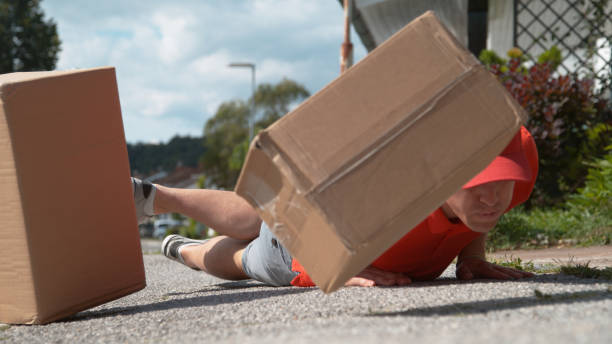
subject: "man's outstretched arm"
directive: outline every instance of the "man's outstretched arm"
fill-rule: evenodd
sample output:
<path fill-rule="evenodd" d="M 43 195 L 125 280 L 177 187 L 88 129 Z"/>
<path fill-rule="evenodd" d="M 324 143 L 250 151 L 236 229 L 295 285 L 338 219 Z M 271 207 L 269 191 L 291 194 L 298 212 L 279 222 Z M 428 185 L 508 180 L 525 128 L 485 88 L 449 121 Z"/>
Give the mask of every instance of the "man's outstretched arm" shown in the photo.
<path fill-rule="evenodd" d="M 486 234 L 482 234 L 463 249 L 458 256 L 457 261 L 456 275 L 458 279 L 465 280 L 469 280 L 475 278 L 487 278 L 507 280 L 516 279 L 535 276 L 532 273 L 498 265 L 486 261 L 485 254 L 485 250 Z"/>

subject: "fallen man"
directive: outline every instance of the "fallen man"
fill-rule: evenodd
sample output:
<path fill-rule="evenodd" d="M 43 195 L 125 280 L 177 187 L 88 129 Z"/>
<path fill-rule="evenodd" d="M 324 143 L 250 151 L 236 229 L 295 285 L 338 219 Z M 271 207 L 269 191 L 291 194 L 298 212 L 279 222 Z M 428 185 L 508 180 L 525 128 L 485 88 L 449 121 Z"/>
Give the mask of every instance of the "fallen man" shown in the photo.
<path fill-rule="evenodd" d="M 445 203 L 409 232 L 358 275 L 347 281 L 346 286 L 405 285 L 414 280 L 434 280 L 457 258 L 456 275 L 458 279 L 488 278 L 508 280 L 533 276 L 533 274 L 487 262 L 485 258 L 485 245 L 486 233 L 492 229 L 504 213 L 527 200 L 534 186 L 538 168 L 537 152 L 533 138 L 523 126 L 504 150 L 493 162 L 448 199 Z M 231 191 L 182 189 L 170 188 L 141 181 L 133 178 L 134 193 L 139 223 L 159 213 L 181 213 L 216 230 L 221 235 L 205 241 L 194 240 L 175 235 L 166 236 L 162 244 L 162 251 L 165 256 L 196 270 L 201 270 L 220 278 L 232 280 L 254 279 L 273 286 L 315 286 L 303 268 L 278 241 L 247 202 Z"/>

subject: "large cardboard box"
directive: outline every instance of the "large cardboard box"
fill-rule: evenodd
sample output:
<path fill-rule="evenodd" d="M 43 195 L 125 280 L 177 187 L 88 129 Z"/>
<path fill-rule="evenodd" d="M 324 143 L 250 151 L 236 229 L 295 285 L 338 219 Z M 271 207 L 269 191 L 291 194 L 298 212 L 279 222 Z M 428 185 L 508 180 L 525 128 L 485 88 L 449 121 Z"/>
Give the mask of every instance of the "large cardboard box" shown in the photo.
<path fill-rule="evenodd" d="M 0 322 L 23 324 L 46 323 L 136 291 L 145 287 L 145 277 L 134 205 L 127 152 L 114 68 L 101 68 L 62 72 L 31 72 L 0 75 Z"/>
<path fill-rule="evenodd" d="M 524 112 L 499 83 L 442 25 L 429 11 L 409 24 L 362 60 L 290 113 L 259 134 L 253 141 L 236 189 L 237 193 L 251 203 L 281 242 L 304 267 L 318 287 L 327 293 L 335 290 L 368 265 L 481 170 L 503 149 L 520 127 Z"/>

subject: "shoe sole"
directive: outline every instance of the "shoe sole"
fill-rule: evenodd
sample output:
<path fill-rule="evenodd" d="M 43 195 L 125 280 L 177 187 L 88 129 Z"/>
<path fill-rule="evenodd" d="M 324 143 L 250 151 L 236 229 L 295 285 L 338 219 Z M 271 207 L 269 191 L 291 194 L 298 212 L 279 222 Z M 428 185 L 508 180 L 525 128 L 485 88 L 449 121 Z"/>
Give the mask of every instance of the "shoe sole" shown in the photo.
<path fill-rule="evenodd" d="M 179 237 L 179 235 L 173 234 L 171 235 L 166 236 L 162 242 L 161 247 L 162 254 L 165 256 L 174 260 L 176 260 L 175 258 L 168 255 L 166 251 L 168 246 L 168 244 L 173 238 L 178 237 Z"/>

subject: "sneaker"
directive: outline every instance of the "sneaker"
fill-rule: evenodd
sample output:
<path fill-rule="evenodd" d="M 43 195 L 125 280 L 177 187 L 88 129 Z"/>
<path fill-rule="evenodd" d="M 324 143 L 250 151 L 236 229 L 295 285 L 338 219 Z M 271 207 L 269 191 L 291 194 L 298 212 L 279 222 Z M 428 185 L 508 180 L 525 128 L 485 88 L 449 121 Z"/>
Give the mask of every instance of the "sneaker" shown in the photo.
<path fill-rule="evenodd" d="M 143 181 L 137 178 L 132 177 L 131 179 L 133 186 L 135 205 L 138 221 L 139 225 L 155 215 L 154 212 L 153 206 L 156 190 L 155 186 L 151 183 L 147 181 Z"/>
<path fill-rule="evenodd" d="M 199 240 L 191 239 L 178 235 L 174 234 L 172 235 L 168 235 L 163 241 L 161 246 L 161 250 L 164 255 L 168 258 L 175 261 L 187 266 L 184 261 L 181 255 L 180 250 L 184 247 L 195 245 L 201 245 L 209 240 Z M 191 268 L 195 270 L 199 270 L 201 269 L 195 268 Z"/>

